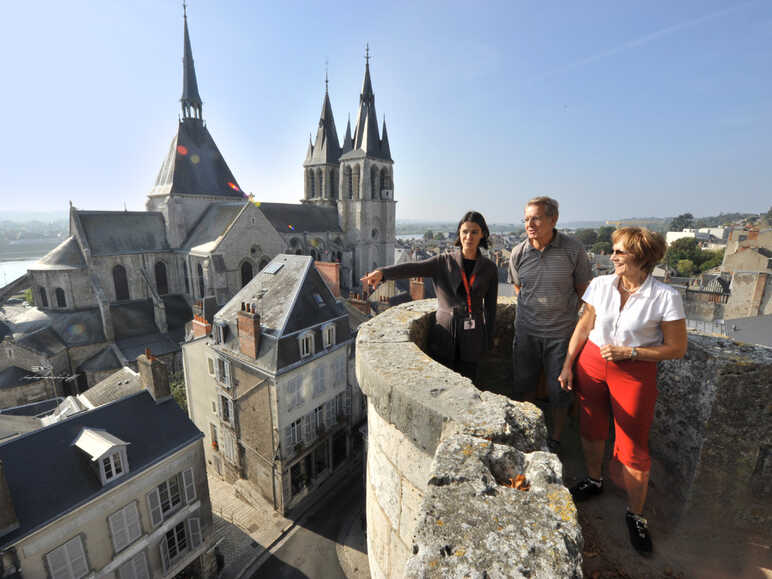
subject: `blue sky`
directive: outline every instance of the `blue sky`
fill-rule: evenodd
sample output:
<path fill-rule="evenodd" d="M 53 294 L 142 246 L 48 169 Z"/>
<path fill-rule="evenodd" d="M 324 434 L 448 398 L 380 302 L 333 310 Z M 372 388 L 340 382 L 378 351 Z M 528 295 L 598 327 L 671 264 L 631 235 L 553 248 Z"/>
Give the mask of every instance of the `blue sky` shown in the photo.
<path fill-rule="evenodd" d="M 466 2 L 278 2 L 190 0 L 188 23 L 207 125 L 243 189 L 266 201 L 295 202 L 302 197 L 302 165 L 310 132 L 315 133 L 323 98 L 325 62 L 329 62 L 329 90 L 340 138 L 349 114 L 355 119 L 364 66 L 364 45 L 370 42 L 372 76 L 379 118 L 386 117 L 395 169 L 397 219 L 455 219 L 469 208 L 480 210 L 494 222 L 517 221 L 527 198 L 544 193 L 560 199 L 563 221 L 673 215 L 689 211 L 699 216 L 734 211 L 765 211 L 772 203 L 772 3 L 765 1 L 627 1 L 470 3 Z M 0 142 L 0 209 L 66 210 L 68 200 L 85 209 L 141 209 L 175 131 L 181 90 L 182 4 L 166 0 L 6 2 L 0 27 L 2 138 Z"/>

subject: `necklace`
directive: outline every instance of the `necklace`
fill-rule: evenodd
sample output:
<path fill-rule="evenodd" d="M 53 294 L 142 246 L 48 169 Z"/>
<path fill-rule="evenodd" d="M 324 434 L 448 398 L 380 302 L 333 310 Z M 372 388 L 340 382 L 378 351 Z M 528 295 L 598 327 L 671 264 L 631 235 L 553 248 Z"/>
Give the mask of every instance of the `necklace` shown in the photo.
<path fill-rule="evenodd" d="M 621 280 L 620 279 L 618 286 L 620 291 L 626 294 L 630 295 L 636 292 L 640 287 L 640 285 L 634 288 L 628 289 L 625 287 Z"/>

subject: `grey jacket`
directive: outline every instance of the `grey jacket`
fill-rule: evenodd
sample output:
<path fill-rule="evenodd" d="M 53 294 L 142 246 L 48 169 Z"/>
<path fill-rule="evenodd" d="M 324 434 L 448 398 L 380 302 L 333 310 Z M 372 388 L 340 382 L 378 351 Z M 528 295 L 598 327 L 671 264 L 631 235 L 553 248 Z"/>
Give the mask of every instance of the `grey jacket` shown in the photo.
<path fill-rule="evenodd" d="M 424 260 L 379 268 L 384 280 L 417 277 L 432 277 L 438 301 L 438 310 L 436 314 L 436 323 L 429 336 L 429 352 L 444 361 L 452 361 L 458 358 L 467 362 L 476 362 L 487 350 L 491 349 L 494 335 L 498 284 L 498 271 L 494 263 L 479 253 L 472 274 L 475 278 L 471 288 L 472 315 L 475 321 L 475 330 L 464 329 L 463 321 L 468 315 L 466 293 L 462 279 L 463 264 L 461 250 L 447 253 Z"/>

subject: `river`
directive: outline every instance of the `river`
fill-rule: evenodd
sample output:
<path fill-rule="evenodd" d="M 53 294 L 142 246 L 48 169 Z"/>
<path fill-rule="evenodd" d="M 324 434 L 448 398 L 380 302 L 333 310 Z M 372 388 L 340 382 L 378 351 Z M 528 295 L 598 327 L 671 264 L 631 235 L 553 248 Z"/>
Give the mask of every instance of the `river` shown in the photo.
<path fill-rule="evenodd" d="M 0 261 L 0 287 L 3 287 L 26 273 L 29 267 L 37 261 L 37 259 L 33 259 L 29 260 Z"/>

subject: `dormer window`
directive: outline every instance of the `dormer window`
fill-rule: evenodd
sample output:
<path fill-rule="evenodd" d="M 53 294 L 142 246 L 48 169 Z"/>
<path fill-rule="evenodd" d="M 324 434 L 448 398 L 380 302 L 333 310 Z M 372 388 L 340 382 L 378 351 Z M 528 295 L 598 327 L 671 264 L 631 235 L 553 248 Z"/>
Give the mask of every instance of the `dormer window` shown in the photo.
<path fill-rule="evenodd" d="M 326 325 L 322 327 L 322 339 L 324 348 L 329 348 L 335 344 L 335 325 L 331 323 Z"/>
<path fill-rule="evenodd" d="M 314 337 L 313 332 L 307 332 L 300 335 L 299 339 L 300 347 L 300 354 L 301 358 L 307 357 L 313 355 L 315 350 L 314 347 Z"/>
<path fill-rule="evenodd" d="M 90 457 L 92 464 L 97 472 L 103 486 L 128 473 L 129 468 L 126 451 L 128 443 L 121 440 L 104 430 L 88 428 L 84 428 L 75 440 L 73 444 Z"/>

